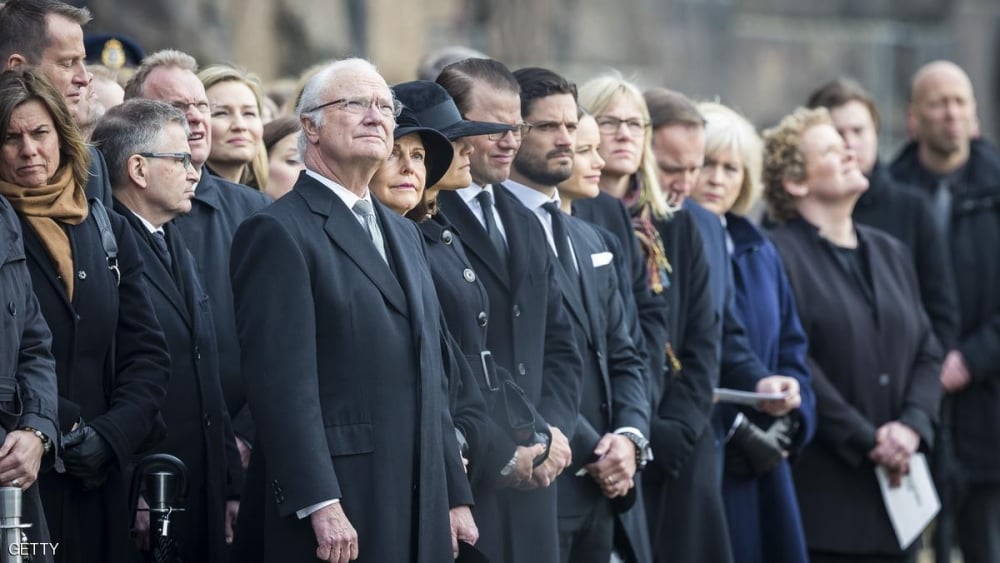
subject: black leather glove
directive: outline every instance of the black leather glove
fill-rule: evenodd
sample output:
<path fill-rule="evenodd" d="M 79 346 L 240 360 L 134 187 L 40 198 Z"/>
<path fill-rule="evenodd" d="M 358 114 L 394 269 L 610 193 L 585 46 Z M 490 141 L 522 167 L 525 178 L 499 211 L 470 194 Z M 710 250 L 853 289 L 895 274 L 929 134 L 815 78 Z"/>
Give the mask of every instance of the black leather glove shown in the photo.
<path fill-rule="evenodd" d="M 779 464 L 791 444 L 789 420 L 783 417 L 778 419 L 765 431 L 741 414 L 725 447 L 725 471 L 727 475 L 746 478 L 759 477 Z"/>
<path fill-rule="evenodd" d="M 63 453 L 62 457 L 67 473 L 80 479 L 84 490 L 91 490 L 99 487 L 104 484 L 107 474 L 106 466 L 113 456 L 113 452 L 109 444 L 91 427 L 87 425 L 82 425 L 62 436 Z"/>

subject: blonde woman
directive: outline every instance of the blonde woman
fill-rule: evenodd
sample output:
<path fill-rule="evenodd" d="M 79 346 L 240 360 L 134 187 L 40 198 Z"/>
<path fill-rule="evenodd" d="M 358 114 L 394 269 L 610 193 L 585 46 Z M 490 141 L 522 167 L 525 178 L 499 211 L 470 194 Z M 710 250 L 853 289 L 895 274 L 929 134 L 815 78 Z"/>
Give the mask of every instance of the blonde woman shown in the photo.
<path fill-rule="evenodd" d="M 263 98 L 261 85 L 257 76 L 226 65 L 212 65 L 201 70 L 198 75 L 204 86 L 210 104 L 211 122 L 211 150 L 206 164 L 211 172 L 234 183 L 241 183 L 265 191 L 268 177 L 268 155 L 263 143 Z"/>

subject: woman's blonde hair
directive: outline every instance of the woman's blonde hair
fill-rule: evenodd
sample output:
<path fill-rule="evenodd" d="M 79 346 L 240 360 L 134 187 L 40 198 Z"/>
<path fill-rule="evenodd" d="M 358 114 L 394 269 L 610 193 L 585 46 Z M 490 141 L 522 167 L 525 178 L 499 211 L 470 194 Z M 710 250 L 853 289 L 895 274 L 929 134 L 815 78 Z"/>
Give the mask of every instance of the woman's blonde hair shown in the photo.
<path fill-rule="evenodd" d="M 578 104 L 598 120 L 619 96 L 636 107 L 647 124 L 651 121 L 649 112 L 641 90 L 634 84 L 625 79 L 616 71 L 590 79 L 579 87 Z M 652 129 L 647 126 L 644 131 L 639 167 L 635 174 L 641 189 L 639 200 L 640 204 L 649 203 L 653 215 L 657 218 L 667 218 L 676 210 L 668 204 L 660 186 L 655 168 L 656 162 L 652 152 Z"/>
<path fill-rule="evenodd" d="M 752 124 L 743 116 L 734 110 L 720 103 L 714 102 L 702 102 L 697 105 L 698 110 L 705 120 L 706 155 L 735 154 L 742 160 L 744 171 L 743 182 L 738 195 L 731 209 L 736 215 L 745 215 L 756 202 L 762 190 L 763 142 Z"/>
<path fill-rule="evenodd" d="M 806 158 L 801 146 L 802 138 L 805 132 L 815 126 L 833 124 L 826 108 L 810 109 L 799 107 L 791 114 L 783 118 L 777 126 L 763 131 L 764 145 L 763 171 L 764 197 L 770 217 L 776 221 L 783 222 L 798 216 L 794 196 L 788 193 L 784 186 L 785 180 L 802 181 L 806 179 Z"/>
<path fill-rule="evenodd" d="M 197 74 L 207 92 L 211 87 L 224 82 L 236 82 L 246 85 L 254 95 L 259 116 L 263 119 L 264 106 L 262 85 L 257 75 L 228 65 L 219 64 L 206 67 Z M 268 156 L 261 140 L 251 161 L 243 167 L 239 182 L 262 191 L 265 189 L 268 177 Z"/>

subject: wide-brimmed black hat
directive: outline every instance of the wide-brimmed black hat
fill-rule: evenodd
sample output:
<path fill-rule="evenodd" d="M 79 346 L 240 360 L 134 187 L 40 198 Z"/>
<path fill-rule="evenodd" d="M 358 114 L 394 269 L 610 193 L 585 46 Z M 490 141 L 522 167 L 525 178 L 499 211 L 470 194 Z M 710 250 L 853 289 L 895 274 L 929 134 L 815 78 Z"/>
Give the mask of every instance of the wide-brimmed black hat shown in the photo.
<path fill-rule="evenodd" d="M 404 107 L 396 120 L 396 126 L 394 132 L 394 139 L 398 139 L 413 133 L 419 134 L 423 142 L 426 155 L 426 172 L 425 189 L 433 186 L 444 177 L 450 167 L 454 154 L 454 149 L 448 138 L 434 128 L 425 126 L 416 117 L 414 112 Z"/>
<path fill-rule="evenodd" d="M 464 120 L 453 100 L 443 87 L 434 82 L 418 80 L 394 85 L 392 89 L 397 99 L 407 108 L 414 112 L 418 121 L 424 126 L 438 130 L 450 140 L 454 140 L 464 137 L 507 132 L 515 128 L 506 124 Z"/>

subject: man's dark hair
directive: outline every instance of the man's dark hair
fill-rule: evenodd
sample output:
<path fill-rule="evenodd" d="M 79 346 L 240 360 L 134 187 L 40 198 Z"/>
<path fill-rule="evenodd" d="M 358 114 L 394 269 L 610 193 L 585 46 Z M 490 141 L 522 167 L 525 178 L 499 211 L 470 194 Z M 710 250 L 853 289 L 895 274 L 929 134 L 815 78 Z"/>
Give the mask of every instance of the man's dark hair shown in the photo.
<path fill-rule="evenodd" d="M 493 89 L 518 94 L 520 90 L 519 83 L 509 69 L 502 63 L 493 59 L 484 59 L 470 58 L 452 64 L 445 67 L 437 78 L 436 82 L 447 90 L 454 100 L 460 112 L 464 115 L 471 109 L 471 93 L 474 83 L 481 83 Z"/>
<path fill-rule="evenodd" d="M 664 88 L 652 88 L 643 93 L 650 115 L 651 125 L 654 130 L 664 126 L 675 125 L 681 125 L 691 127 L 701 127 L 705 126 L 705 120 L 693 102 L 684 95 L 678 92 Z"/>
<path fill-rule="evenodd" d="M 534 101 L 540 98 L 562 94 L 571 94 L 575 102 L 577 98 L 577 88 L 575 84 L 570 82 L 561 76 L 550 70 L 537 67 L 530 67 L 517 70 L 513 74 L 520 87 L 521 112 L 523 117 L 529 115 Z"/>
<path fill-rule="evenodd" d="M 91 141 L 102 152 L 107 162 L 110 182 L 114 190 L 128 185 L 128 161 L 133 155 L 143 152 L 153 152 L 158 150 L 157 145 L 160 135 L 169 124 L 173 123 L 188 131 L 187 119 L 180 110 L 163 102 L 149 99 L 135 98 L 109 109 L 94 131 Z"/>
<path fill-rule="evenodd" d="M 91 13 L 85 8 L 78 8 L 57 0 L 9 0 L 0 7 L 0 69 L 5 68 L 9 57 L 14 54 L 21 54 L 30 65 L 39 64 L 43 52 L 49 43 L 46 17 L 51 13 L 75 22 L 82 26 L 92 20 Z"/>
<path fill-rule="evenodd" d="M 821 86 L 810 95 L 807 102 L 809 108 L 825 107 L 829 110 L 840 107 L 853 101 L 859 102 L 867 108 L 877 131 L 880 127 L 880 116 L 878 108 L 873 96 L 856 81 L 845 77 L 840 77 Z"/>

